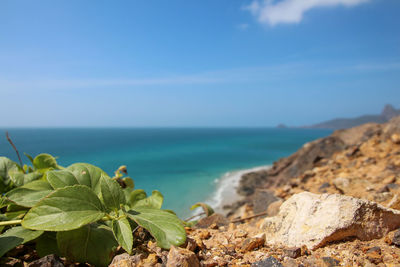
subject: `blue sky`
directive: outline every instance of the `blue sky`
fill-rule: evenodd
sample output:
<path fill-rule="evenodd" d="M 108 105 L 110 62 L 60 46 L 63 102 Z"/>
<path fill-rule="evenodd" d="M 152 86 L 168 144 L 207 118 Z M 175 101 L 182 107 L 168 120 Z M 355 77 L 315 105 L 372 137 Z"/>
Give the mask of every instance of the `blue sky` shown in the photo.
<path fill-rule="evenodd" d="M 239 1 L 225 0 L 113 1 L 85 0 L 35 1 L 3 0 L 0 6 L 0 127 L 25 126 L 88 126 L 273 126 L 281 122 L 291 125 L 309 124 L 336 117 L 355 116 L 368 113 L 379 113 L 387 102 L 400 109 L 400 0 L 295 0 Z"/>

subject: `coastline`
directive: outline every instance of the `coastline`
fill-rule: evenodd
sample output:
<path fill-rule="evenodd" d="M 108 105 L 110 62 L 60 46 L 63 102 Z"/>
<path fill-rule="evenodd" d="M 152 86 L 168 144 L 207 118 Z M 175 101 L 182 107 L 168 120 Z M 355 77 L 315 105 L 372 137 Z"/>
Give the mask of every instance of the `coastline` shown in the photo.
<path fill-rule="evenodd" d="M 254 167 L 247 169 L 243 169 L 231 171 L 225 173 L 219 178 L 215 179 L 215 190 L 204 202 L 209 205 L 218 213 L 224 214 L 228 212 L 222 208 L 226 205 L 230 205 L 240 200 L 244 197 L 238 194 L 237 191 L 242 176 L 248 173 L 269 170 L 273 165 L 265 165 L 261 166 Z"/>

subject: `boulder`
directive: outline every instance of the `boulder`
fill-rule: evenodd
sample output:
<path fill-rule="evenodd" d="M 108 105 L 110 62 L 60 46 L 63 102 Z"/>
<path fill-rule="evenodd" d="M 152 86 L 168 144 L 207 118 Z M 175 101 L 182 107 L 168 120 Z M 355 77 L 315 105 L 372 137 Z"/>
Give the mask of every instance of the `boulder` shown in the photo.
<path fill-rule="evenodd" d="M 302 192 L 293 196 L 283 203 L 277 216 L 264 219 L 262 227 L 266 231 L 267 239 L 267 243 L 271 245 L 283 245 L 293 247 L 300 247 L 304 245 L 311 249 L 316 249 L 330 242 L 339 241 L 349 237 L 355 237 L 361 240 L 370 240 L 383 237 L 390 231 L 400 227 L 400 211 L 386 208 L 376 203 L 343 195 L 335 194 L 324 194 L 320 195 L 307 192 Z"/>

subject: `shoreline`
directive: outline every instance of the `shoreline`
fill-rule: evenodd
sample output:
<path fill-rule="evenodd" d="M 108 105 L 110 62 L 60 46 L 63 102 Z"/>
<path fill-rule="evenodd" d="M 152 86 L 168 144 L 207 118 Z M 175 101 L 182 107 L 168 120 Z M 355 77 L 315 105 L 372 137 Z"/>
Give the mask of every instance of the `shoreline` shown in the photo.
<path fill-rule="evenodd" d="M 264 165 L 245 169 L 241 169 L 227 172 L 218 178 L 213 181 L 216 185 L 214 191 L 204 202 L 209 205 L 218 213 L 224 214 L 229 211 L 222 209 L 226 205 L 230 205 L 240 200 L 244 197 L 238 194 L 237 191 L 242 176 L 248 173 L 267 170 L 273 166 L 271 165 Z"/>

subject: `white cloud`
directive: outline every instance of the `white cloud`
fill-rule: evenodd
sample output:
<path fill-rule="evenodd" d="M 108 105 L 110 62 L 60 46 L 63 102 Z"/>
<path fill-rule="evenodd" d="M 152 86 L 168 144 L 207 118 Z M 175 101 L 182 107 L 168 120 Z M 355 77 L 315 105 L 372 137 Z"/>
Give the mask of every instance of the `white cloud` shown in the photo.
<path fill-rule="evenodd" d="M 248 6 L 244 8 L 250 11 L 256 18 L 260 23 L 267 24 L 272 26 L 276 25 L 280 23 L 299 23 L 303 19 L 304 13 L 311 9 L 321 7 L 328 7 L 343 6 L 350 7 L 370 1 L 368 0 L 283 0 L 279 1 L 273 0 L 255 0 Z"/>

